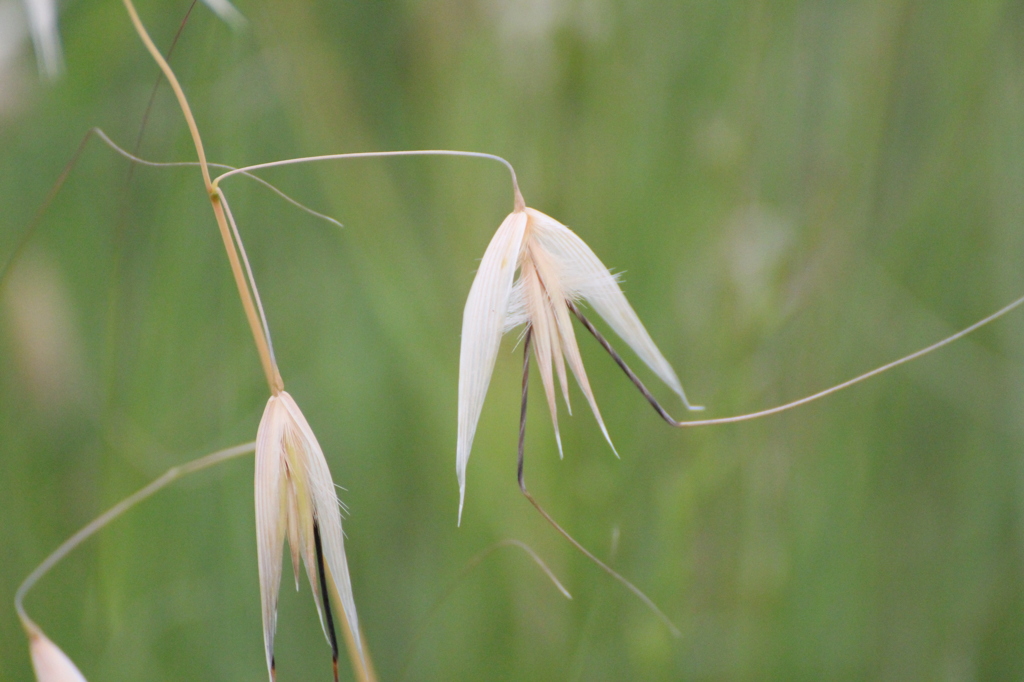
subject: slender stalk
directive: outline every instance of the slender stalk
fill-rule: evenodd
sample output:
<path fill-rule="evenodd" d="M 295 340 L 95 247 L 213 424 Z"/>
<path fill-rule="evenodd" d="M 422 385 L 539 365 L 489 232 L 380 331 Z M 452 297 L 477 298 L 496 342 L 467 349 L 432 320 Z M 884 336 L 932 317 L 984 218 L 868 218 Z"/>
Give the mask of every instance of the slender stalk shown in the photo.
<path fill-rule="evenodd" d="M 302 203 L 269 182 L 242 169 L 238 169 L 229 165 L 209 162 L 206 167 L 224 170 L 239 170 L 241 174 L 270 190 L 289 203 L 312 216 L 330 223 L 339 228 L 343 227 L 339 221 L 325 214 L 316 211 Z M 113 151 L 136 164 L 152 167 L 197 167 L 201 164 L 196 161 L 164 162 L 156 162 L 142 158 L 126 150 L 113 141 L 103 130 L 97 127 L 87 132 L 82 144 L 92 136 L 96 136 Z M 51 194 L 59 190 L 59 185 L 56 185 Z M 73 160 L 77 161 L 77 152 Z"/>
<path fill-rule="evenodd" d="M 153 42 L 141 21 L 131 0 L 122 0 L 140 38 L 163 73 L 172 89 L 184 116 L 195 146 L 205 187 L 210 200 L 239 294 L 260 358 L 271 394 L 277 395 L 283 388 L 283 381 L 269 351 L 269 344 L 264 335 L 252 296 L 245 278 L 237 251 L 234 245 L 220 196 L 212 183 L 201 137 L 185 95 L 173 71 Z"/>
<path fill-rule="evenodd" d="M 607 340 L 581 312 L 572 301 L 567 301 L 568 307 L 624 372 L 631 381 L 652 406 L 662 419 L 673 426 L 681 428 L 742 422 L 776 414 L 798 407 L 833 394 L 866 380 L 924 356 L 958 340 L 1005 315 L 1024 304 L 1024 297 L 1021 297 L 993 313 L 956 333 L 926 347 L 846 381 L 816 393 L 788 403 L 761 411 L 728 417 L 684 421 L 676 420 L 668 413 Z"/>
<path fill-rule="evenodd" d="M 213 188 L 218 187 L 220 182 L 234 175 L 258 170 L 299 164 L 303 163 L 349 159 L 412 156 L 449 156 L 479 158 L 497 161 L 505 166 L 510 173 L 513 186 L 514 200 L 514 210 L 518 212 L 525 210 L 526 206 L 518 185 L 516 173 L 511 163 L 502 157 L 488 153 L 452 150 L 403 150 L 399 151 L 363 152 L 322 155 L 289 159 L 252 165 L 228 171 L 222 174 L 213 180 Z"/>
<path fill-rule="evenodd" d="M 546 521 L 576 549 L 603 571 L 621 584 L 643 602 L 662 622 L 675 638 L 681 637 L 681 633 L 675 625 L 648 596 L 630 581 L 596 557 L 562 527 L 553 518 L 537 501 L 527 489 L 524 474 L 524 460 L 529 368 L 529 352 L 532 338 L 532 325 L 525 331 L 520 427 L 518 445 L 517 476 L 521 492 Z"/>
<path fill-rule="evenodd" d="M 82 543 L 128 510 L 170 484 L 184 477 L 234 458 L 253 452 L 255 448 L 255 442 L 250 442 L 212 453 L 182 465 L 175 466 L 147 485 L 119 502 L 78 531 L 56 549 L 27 576 L 16 591 L 14 603 L 18 616 L 28 632 L 39 629 L 24 610 L 23 601 L 28 592 L 59 562 Z"/>
<path fill-rule="evenodd" d="M 186 97 L 173 71 L 152 40 L 141 21 L 131 0 L 122 0 L 135 29 L 143 43 L 166 78 L 179 104 L 193 140 L 197 153 L 205 185 L 208 191 L 212 193 L 212 187 L 204 149 L 200 134 Z"/>

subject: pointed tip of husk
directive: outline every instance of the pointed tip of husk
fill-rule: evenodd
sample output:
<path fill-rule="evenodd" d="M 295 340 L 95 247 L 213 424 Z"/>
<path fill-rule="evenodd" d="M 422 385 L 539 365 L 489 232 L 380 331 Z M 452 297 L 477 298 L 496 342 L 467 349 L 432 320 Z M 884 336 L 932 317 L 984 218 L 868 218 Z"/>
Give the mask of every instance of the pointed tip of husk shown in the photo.
<path fill-rule="evenodd" d="M 599 413 L 595 411 L 595 415 L 597 418 L 602 433 L 617 459 L 621 459 L 621 458 L 612 440 L 604 422 Z"/>

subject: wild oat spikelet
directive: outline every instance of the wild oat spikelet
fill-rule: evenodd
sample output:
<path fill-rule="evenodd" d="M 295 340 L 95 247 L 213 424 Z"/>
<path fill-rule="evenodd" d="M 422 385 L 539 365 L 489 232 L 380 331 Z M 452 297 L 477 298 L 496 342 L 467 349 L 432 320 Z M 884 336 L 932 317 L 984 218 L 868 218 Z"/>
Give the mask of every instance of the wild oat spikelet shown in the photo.
<path fill-rule="evenodd" d="M 255 497 L 258 559 L 266 656 L 271 679 L 275 677 L 274 641 L 282 563 L 283 543 L 287 535 L 298 590 L 299 583 L 299 560 L 304 563 L 325 635 L 331 645 L 337 671 L 337 645 L 329 604 L 329 592 L 333 589 L 338 596 L 357 646 L 361 650 L 357 617 L 344 547 L 339 503 L 331 475 L 319 443 L 294 400 L 287 392 L 281 391 L 269 399 L 259 427 L 256 444 Z"/>
<path fill-rule="evenodd" d="M 460 488 L 459 516 L 461 520 L 465 489 L 465 473 L 477 425 L 503 333 L 523 323 L 531 327 L 535 356 L 544 386 L 560 454 L 561 444 L 557 419 L 554 379 L 556 370 L 567 407 L 569 402 L 565 364 L 571 369 L 605 437 L 614 450 L 583 367 L 570 316 L 570 306 L 581 299 L 589 303 L 646 364 L 681 398 L 688 409 L 701 409 L 690 406 L 675 372 L 656 346 L 619 287 L 617 280 L 580 237 L 556 220 L 536 210 L 523 206 L 507 216 L 488 245 L 473 283 L 464 311 L 461 341 L 458 410 L 457 474 Z M 520 273 L 518 281 L 512 283 L 517 268 Z"/>

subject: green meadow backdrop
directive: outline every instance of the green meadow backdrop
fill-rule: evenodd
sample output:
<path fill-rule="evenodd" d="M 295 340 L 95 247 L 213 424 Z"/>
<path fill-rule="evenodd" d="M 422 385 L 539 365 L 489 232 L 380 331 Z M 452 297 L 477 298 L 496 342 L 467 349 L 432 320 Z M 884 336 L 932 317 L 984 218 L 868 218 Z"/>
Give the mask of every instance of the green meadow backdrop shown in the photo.
<path fill-rule="evenodd" d="M 521 357 L 514 333 L 504 340 L 472 453 L 463 525 L 456 526 L 455 444 L 460 316 L 477 264 L 513 199 L 505 169 L 482 160 L 422 158 L 335 162 L 267 171 L 264 178 L 345 224 L 343 230 L 312 218 L 242 177 L 225 183 L 262 293 L 285 383 L 317 433 L 349 511 L 344 526 L 357 604 L 381 680 L 992 680 L 1024 677 L 1024 310 L 940 352 L 821 402 L 755 422 L 680 431 L 664 424 L 591 337 L 577 331 L 587 369 L 621 461 L 608 447 L 575 384 L 573 418 L 561 411 L 565 459 L 560 461 L 536 372 L 529 414 L 526 474 L 534 495 L 580 541 L 645 591 L 681 629 L 678 640 L 632 595 L 569 547 L 520 496 L 514 479 Z M 817 391 L 940 339 L 1024 294 L 1024 6 L 1002 1 L 391 0 L 238 0 L 248 25 L 236 32 L 198 4 L 170 58 L 194 109 L 211 161 L 240 165 L 303 155 L 414 148 L 466 149 L 500 154 L 515 164 L 526 201 L 572 227 L 622 279 L 624 290 L 691 396 L 712 418 L 762 409 Z M 93 140 L 10 269 L 0 301 L 0 680 L 30 680 L 28 652 L 11 603 L 16 586 L 52 549 L 91 518 L 175 464 L 253 438 L 268 393 L 197 169 L 134 168 Z M 250 456 L 184 480 L 145 503 L 68 557 L 28 596 L 27 610 L 91 680 L 264 680 Z M 195 160 L 190 137 L 168 88 L 162 85 L 143 124 L 157 72 L 116 0 L 71 0 L 60 4 L 66 72 L 52 83 L 39 77 L 28 43 L 12 43 L 0 77 L 0 262 L 8 262 L 82 135 L 94 125 L 150 160 Z M 305 583 L 297 596 L 284 569 L 277 652 L 279 681 L 330 679 L 330 657 Z M 171 45 L 189 1 L 143 0 L 138 9 L 162 50 Z M 505 539 L 523 540 L 543 558 L 574 596 L 565 600 L 523 551 L 503 547 L 466 572 L 476 554 Z M 677 416 L 683 409 L 649 372 L 637 370 Z"/>

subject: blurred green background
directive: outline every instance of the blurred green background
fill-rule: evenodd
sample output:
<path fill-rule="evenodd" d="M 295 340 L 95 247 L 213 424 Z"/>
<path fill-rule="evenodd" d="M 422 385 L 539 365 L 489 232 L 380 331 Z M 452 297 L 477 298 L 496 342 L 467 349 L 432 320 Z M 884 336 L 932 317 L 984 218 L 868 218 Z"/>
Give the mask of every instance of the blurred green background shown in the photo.
<path fill-rule="evenodd" d="M 575 417 L 562 416 L 566 460 L 559 460 L 538 382 L 532 394 L 526 472 L 533 493 L 572 534 L 648 593 L 684 633 L 677 641 L 638 600 L 568 547 L 519 495 L 514 478 L 520 360 L 512 334 L 504 342 L 476 438 L 462 528 L 456 527 L 455 433 L 460 315 L 480 256 L 512 201 L 506 172 L 497 164 L 461 158 L 341 162 L 276 170 L 264 177 L 346 225 L 342 230 L 312 219 L 242 178 L 226 184 L 262 293 L 286 385 L 315 429 L 351 514 L 344 523 L 358 609 L 382 680 L 991 680 L 1024 678 L 1024 312 L 1019 311 L 946 350 L 811 406 L 754 423 L 679 431 L 664 425 L 592 339 L 578 332 L 594 390 L 622 459 L 613 457 L 574 385 Z M 762 409 L 814 392 L 942 338 L 1024 293 L 1024 6 L 1021 2 L 581 0 L 239 0 L 249 25 L 236 33 L 199 5 L 172 55 L 213 161 L 240 165 L 302 155 L 407 148 L 469 149 L 501 154 L 515 164 L 527 202 L 572 227 L 623 280 L 626 293 L 693 398 L 717 417 Z M 9 605 L 17 585 L 53 548 L 92 517 L 173 465 L 253 437 L 268 394 L 197 170 L 138 169 L 92 142 L 10 273 L 0 299 L 0 598 Z M 27 599 L 28 610 L 91 680 L 265 680 L 255 554 L 251 457 L 182 480 L 70 555 Z M 6 58 L 0 78 L 0 258 L 9 258 L 86 129 L 99 125 L 124 146 L 134 145 L 157 73 L 117 1 L 78 0 L 61 4 L 66 73 L 52 84 L 39 79 L 27 42 Z M 284 569 L 277 653 L 279 680 L 329 679 L 329 655 L 305 584 L 297 596 Z M 145 127 L 140 154 L 152 160 L 194 160 L 183 118 L 163 85 Z M 27 648 L 11 606 L 0 614 L 0 680 L 31 679 Z M 472 556 L 507 537 L 527 542 L 574 594 L 566 602 L 520 550 L 503 548 L 460 578 Z M 142 1 L 139 10 L 158 44 L 166 50 L 189 3 Z"/>

